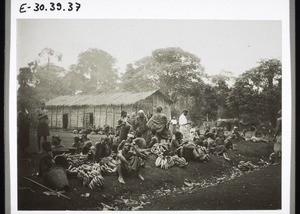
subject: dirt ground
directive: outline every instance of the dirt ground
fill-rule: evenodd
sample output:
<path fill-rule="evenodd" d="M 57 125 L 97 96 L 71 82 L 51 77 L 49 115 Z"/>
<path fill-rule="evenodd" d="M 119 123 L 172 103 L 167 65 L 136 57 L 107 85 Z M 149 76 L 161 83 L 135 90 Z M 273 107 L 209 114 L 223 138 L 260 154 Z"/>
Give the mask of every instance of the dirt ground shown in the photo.
<path fill-rule="evenodd" d="M 281 165 L 274 166 L 269 165 L 248 173 L 240 172 L 236 167 L 240 160 L 251 161 L 256 165 L 260 159 L 267 160 L 269 155 L 272 151 L 273 145 L 263 143 L 241 142 L 237 142 L 237 151 L 230 151 L 229 156 L 233 161 L 227 162 L 224 158 L 212 155 L 210 161 L 206 163 L 201 163 L 190 161 L 188 165 L 182 168 L 174 167 L 167 170 L 156 168 L 154 164 L 155 160 L 155 155 L 151 155 L 146 162 L 146 166 L 142 169 L 141 173 L 146 180 L 143 182 L 134 177 L 125 177 L 126 186 L 121 184 L 117 181 L 117 176 L 113 174 L 105 176 L 106 183 L 103 190 L 91 190 L 86 187 L 76 178 L 70 178 L 69 181 L 71 188 L 70 192 L 65 193 L 71 200 L 55 196 L 48 196 L 44 194 L 45 189 L 25 179 L 25 176 L 45 185 L 43 179 L 34 175 L 38 170 L 39 153 L 38 155 L 35 136 L 33 134 L 29 150 L 30 154 L 18 158 L 18 209 L 21 210 L 226 210 L 281 209 Z M 51 132 L 51 135 L 58 134 L 62 139 L 65 146 L 70 147 L 75 134 L 64 132 Z M 98 135 L 90 135 L 91 140 L 96 143 L 100 136 Z M 90 193 L 89 197 L 83 197 L 82 194 Z"/>

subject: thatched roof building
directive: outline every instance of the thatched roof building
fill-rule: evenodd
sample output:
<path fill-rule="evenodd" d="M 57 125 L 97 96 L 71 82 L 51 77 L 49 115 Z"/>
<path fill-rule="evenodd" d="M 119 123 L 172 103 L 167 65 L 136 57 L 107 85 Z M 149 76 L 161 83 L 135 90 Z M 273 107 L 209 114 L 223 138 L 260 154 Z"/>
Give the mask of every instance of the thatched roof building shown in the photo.
<path fill-rule="evenodd" d="M 138 110 L 142 109 L 149 118 L 153 114 L 158 106 L 163 106 L 163 112 L 171 119 L 171 107 L 172 101 L 162 94 L 158 89 L 154 91 L 136 93 L 132 92 L 121 92 L 108 94 L 88 95 L 60 96 L 45 103 L 49 114 L 49 125 L 53 128 L 60 128 L 69 129 L 80 128 L 84 129 L 92 125 L 103 127 L 105 125 L 116 126 L 118 120 L 122 111 L 126 111 L 130 115 L 133 113 L 137 113 Z"/>

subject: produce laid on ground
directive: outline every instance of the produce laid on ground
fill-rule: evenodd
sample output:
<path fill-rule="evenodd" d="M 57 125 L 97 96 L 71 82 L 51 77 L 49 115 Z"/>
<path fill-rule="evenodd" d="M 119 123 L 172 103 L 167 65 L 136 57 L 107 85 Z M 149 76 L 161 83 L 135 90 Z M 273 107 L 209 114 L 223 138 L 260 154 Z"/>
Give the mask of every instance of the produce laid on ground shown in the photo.
<path fill-rule="evenodd" d="M 106 157 L 102 159 L 100 163 L 94 163 L 88 162 L 87 155 L 72 155 L 68 153 L 66 153 L 61 156 L 63 156 L 67 159 L 70 165 L 68 169 L 70 173 L 77 173 L 77 177 L 83 182 L 83 185 L 88 187 L 91 189 L 96 189 L 96 188 L 100 189 L 104 186 L 105 182 L 103 175 L 116 172 L 117 167 L 116 162 L 112 157 Z"/>
<path fill-rule="evenodd" d="M 188 164 L 184 158 L 182 156 L 181 158 L 176 155 L 172 156 L 167 156 L 159 155 L 156 160 L 155 162 L 155 166 L 164 169 L 168 169 L 176 165 L 180 167 L 182 167 Z"/>

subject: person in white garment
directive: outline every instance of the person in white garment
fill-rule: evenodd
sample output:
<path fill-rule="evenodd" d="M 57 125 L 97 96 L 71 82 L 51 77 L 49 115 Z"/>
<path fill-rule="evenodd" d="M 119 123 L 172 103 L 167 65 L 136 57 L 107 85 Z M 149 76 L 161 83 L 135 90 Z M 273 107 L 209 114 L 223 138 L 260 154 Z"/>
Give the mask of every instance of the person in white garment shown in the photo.
<path fill-rule="evenodd" d="M 188 110 L 184 109 L 182 114 L 180 115 L 179 120 L 179 131 L 182 133 L 183 137 L 183 142 L 189 141 L 190 130 L 189 129 L 190 126 L 187 119 Z"/>
<path fill-rule="evenodd" d="M 170 127 L 171 137 L 172 139 L 176 131 L 177 125 L 177 121 L 175 116 L 171 119 L 170 123 Z"/>

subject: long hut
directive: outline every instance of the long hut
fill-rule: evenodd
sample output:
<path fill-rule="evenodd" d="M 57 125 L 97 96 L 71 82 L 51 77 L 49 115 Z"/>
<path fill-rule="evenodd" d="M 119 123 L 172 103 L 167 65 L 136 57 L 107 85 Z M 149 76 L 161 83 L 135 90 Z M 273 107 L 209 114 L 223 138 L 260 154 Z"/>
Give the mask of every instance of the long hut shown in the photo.
<path fill-rule="evenodd" d="M 89 95 L 60 96 L 46 102 L 46 108 L 48 111 L 49 121 L 49 125 L 51 128 L 66 129 L 85 129 L 92 125 L 103 127 L 105 125 L 109 125 L 115 127 L 122 111 L 126 111 L 130 115 L 133 113 L 137 113 L 138 110 L 142 109 L 146 114 L 149 117 L 154 114 L 155 110 L 160 105 L 163 109 L 163 113 L 165 113 L 170 120 L 171 116 L 171 107 L 172 101 L 158 90 L 153 91 L 136 93 L 130 92 L 123 92 L 107 94 Z"/>

